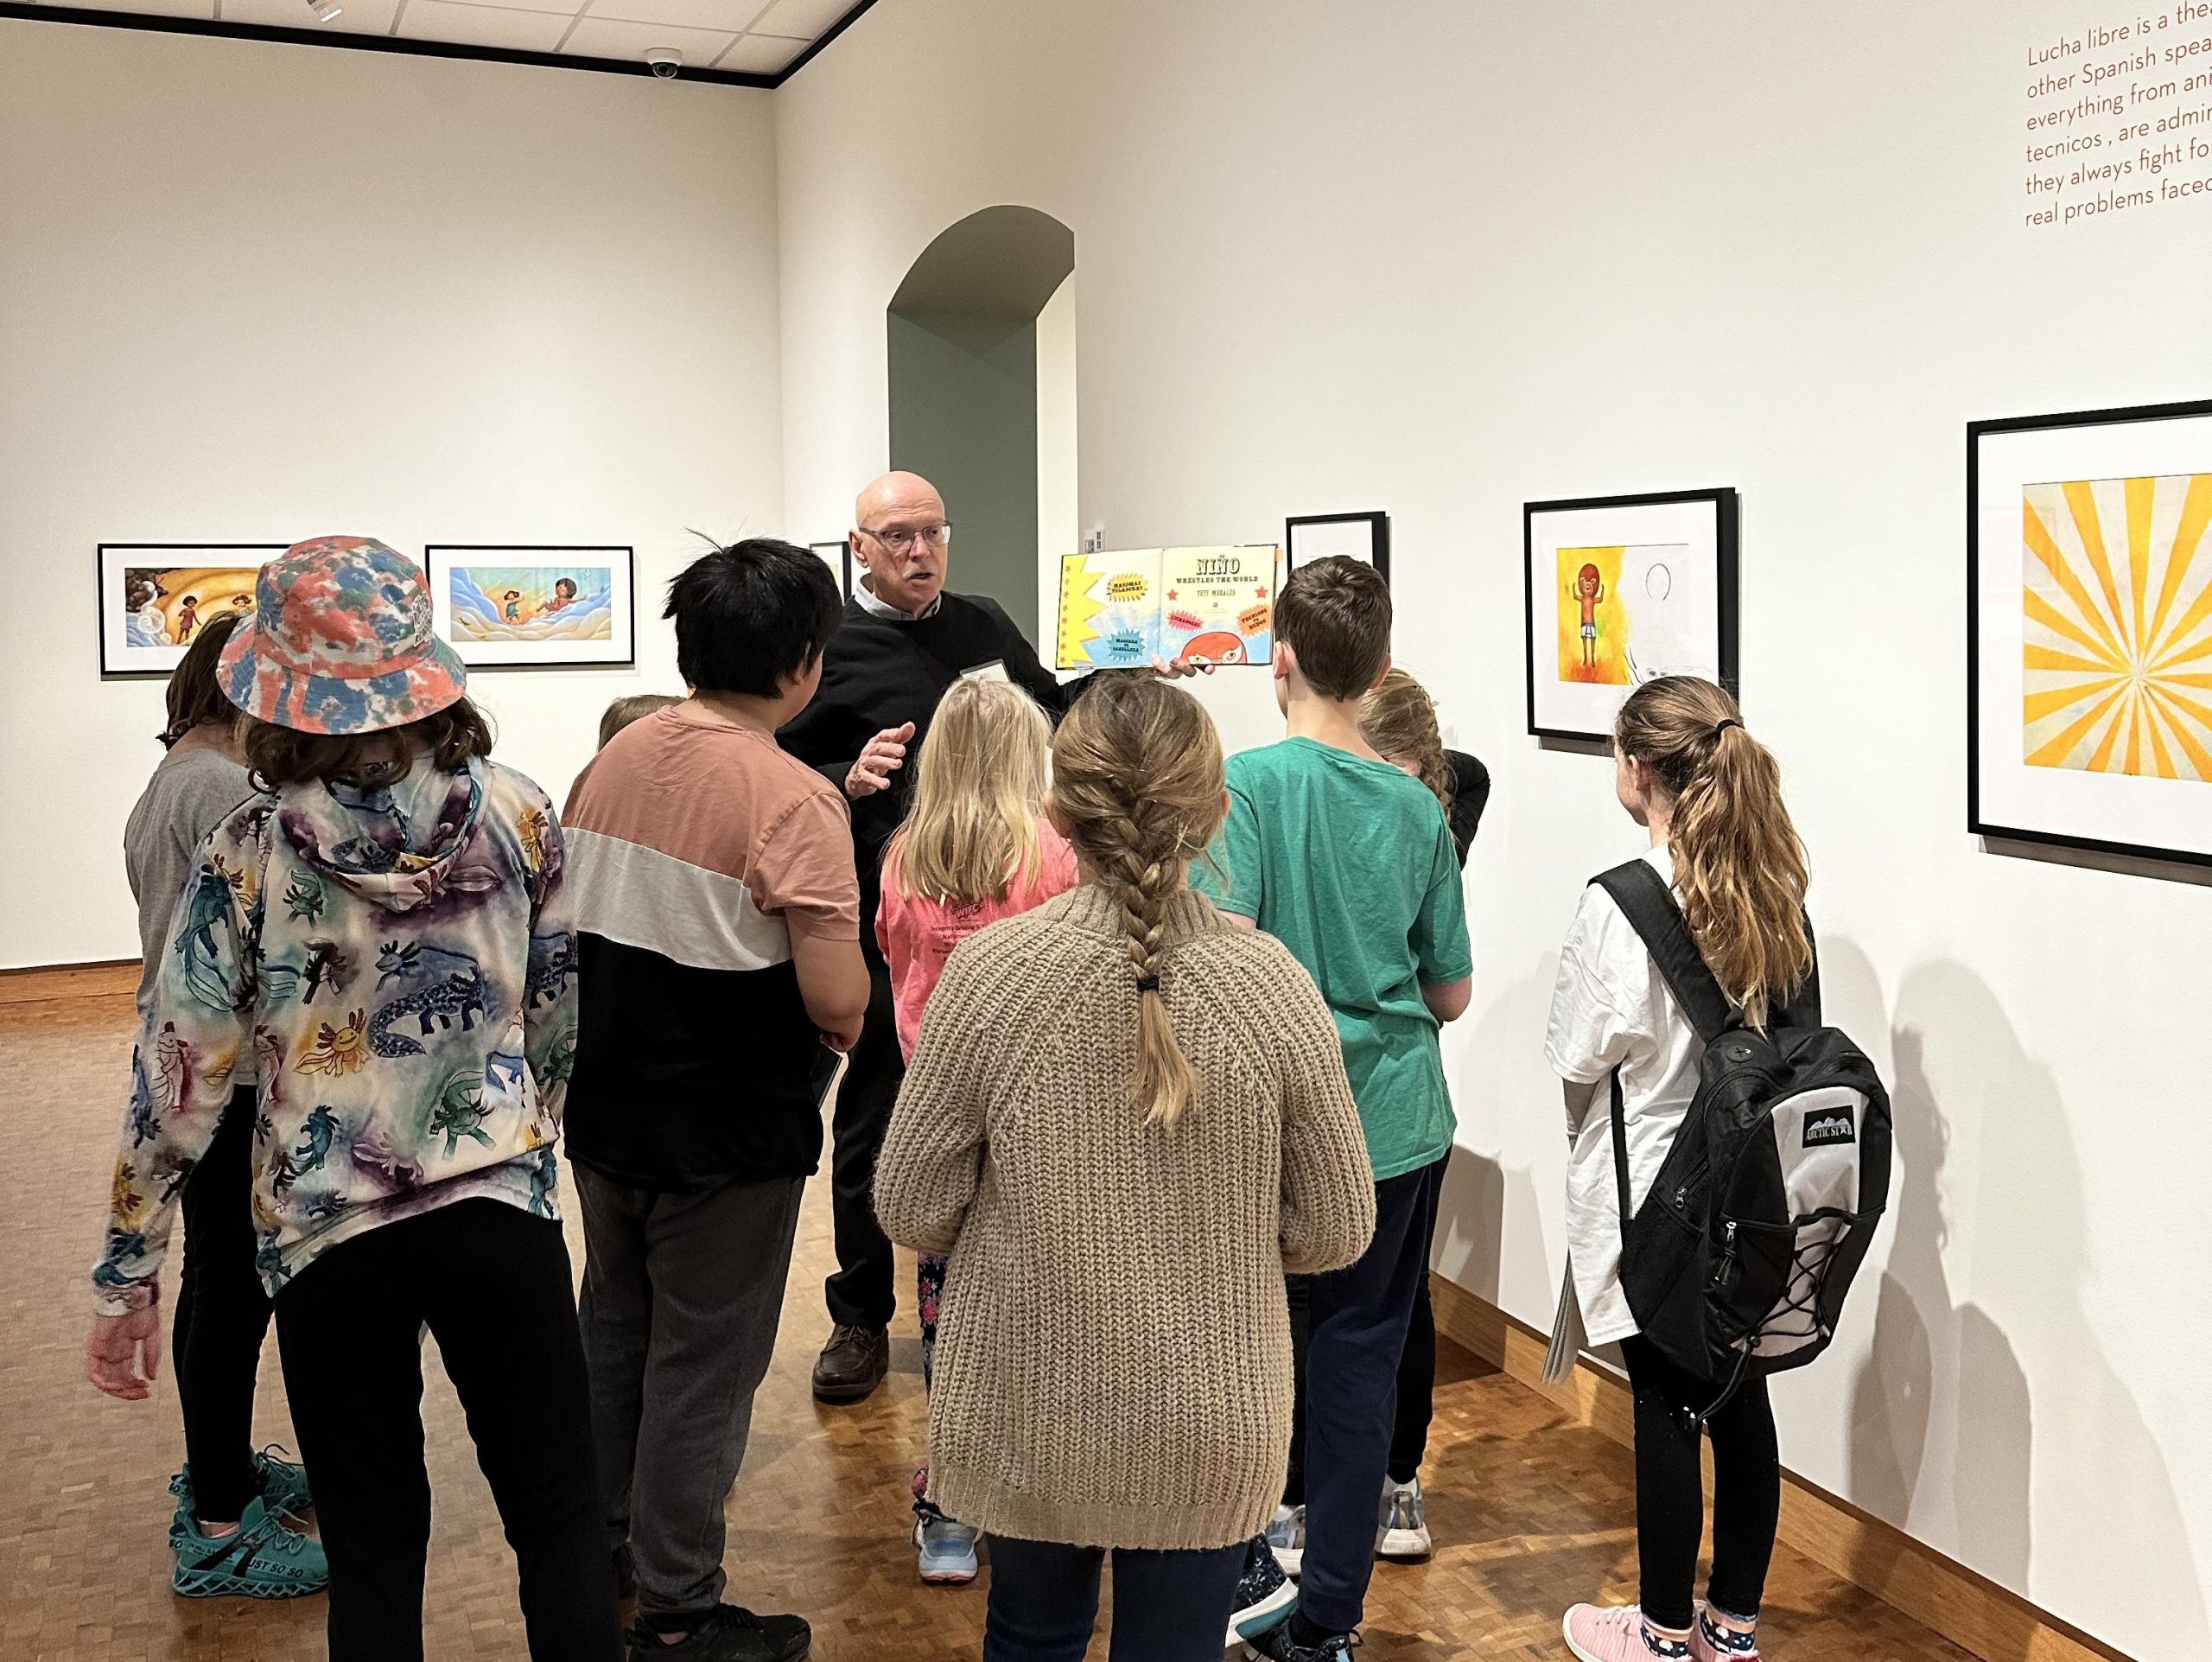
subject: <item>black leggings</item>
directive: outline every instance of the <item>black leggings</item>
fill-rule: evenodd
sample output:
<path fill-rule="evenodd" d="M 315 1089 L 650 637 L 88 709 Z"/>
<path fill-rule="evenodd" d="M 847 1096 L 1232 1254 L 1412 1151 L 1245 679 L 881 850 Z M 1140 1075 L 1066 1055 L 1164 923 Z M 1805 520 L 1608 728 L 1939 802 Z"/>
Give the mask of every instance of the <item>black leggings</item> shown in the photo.
<path fill-rule="evenodd" d="M 204 1522 L 234 1523 L 260 1487 L 252 1457 L 251 1422 L 259 1358 L 272 1309 L 256 1269 L 257 1239 L 251 1213 L 252 1128 L 258 1097 L 250 1087 L 232 1093 L 207 1150 L 188 1179 L 181 1198 L 185 1250 L 172 1331 L 172 1346 L 197 1519 Z"/>
<path fill-rule="evenodd" d="M 1699 1440 L 1685 1416 L 1713 1402 L 1721 1387 L 1688 1374 L 1639 1335 L 1620 1345 L 1633 1390 L 1641 1608 L 1656 1627 L 1681 1630 L 1691 1626 L 1696 1563 L 1705 1522 Z M 1779 1464 L 1775 1423 L 1765 1382 L 1745 1380 L 1708 1424 L 1714 1455 L 1713 1559 L 1707 1598 L 1724 1614 L 1748 1619 L 1758 1615 L 1776 1537 L 1780 1499 Z"/>
<path fill-rule="evenodd" d="M 329 1563 L 327 1632 L 329 1662 L 419 1662 L 432 1495 L 423 1459 L 422 1332 L 427 1327 L 455 1391 L 518 1566 L 519 1599 L 533 1662 L 619 1662 L 623 1651 L 614 1576 L 596 1484 L 588 1384 L 561 1225 L 491 1198 L 470 1198 L 376 1226 L 323 1251 L 275 1300 L 285 1384 Z"/>

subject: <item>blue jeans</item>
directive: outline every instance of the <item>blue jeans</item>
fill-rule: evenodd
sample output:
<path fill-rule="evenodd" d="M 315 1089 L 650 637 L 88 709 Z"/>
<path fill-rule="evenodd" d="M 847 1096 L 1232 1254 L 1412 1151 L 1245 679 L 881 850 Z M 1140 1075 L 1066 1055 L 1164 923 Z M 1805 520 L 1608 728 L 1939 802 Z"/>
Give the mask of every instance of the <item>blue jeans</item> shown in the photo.
<path fill-rule="evenodd" d="M 1306 1620 L 1332 1633 L 1357 1628 L 1372 1570 L 1378 1509 L 1395 1430 L 1398 1374 L 1410 1320 L 1423 1279 L 1444 1161 L 1376 1184 L 1376 1228 L 1366 1253 L 1348 1268 L 1304 1279 L 1311 1327 L 1305 1365 L 1306 1412 L 1304 1477 L 1306 1526 L 1300 1603 Z"/>
<path fill-rule="evenodd" d="M 1113 1552 L 1115 1603 L 1109 1662 L 1220 1662 L 1247 1545 L 1240 1544 L 1206 1551 L 1120 1551 Z M 982 1662 L 1083 1662 L 1096 1621 L 1103 1549 L 990 1537 L 991 1573 Z"/>

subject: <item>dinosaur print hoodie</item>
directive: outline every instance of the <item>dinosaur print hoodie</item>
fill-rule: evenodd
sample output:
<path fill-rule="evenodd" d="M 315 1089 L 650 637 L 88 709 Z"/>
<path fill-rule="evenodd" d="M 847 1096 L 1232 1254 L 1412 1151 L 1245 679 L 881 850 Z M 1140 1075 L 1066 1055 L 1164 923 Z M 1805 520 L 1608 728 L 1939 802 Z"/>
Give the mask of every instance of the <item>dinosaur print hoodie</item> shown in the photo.
<path fill-rule="evenodd" d="M 563 840 L 548 798 L 524 776 L 483 760 L 445 774 L 423 761 L 390 786 L 307 782 L 252 799 L 211 833 L 178 901 L 135 1053 L 105 1249 L 93 1272 L 97 1309 L 111 1315 L 152 1302 L 178 1195 L 235 1091 L 257 1086 L 252 1200 L 262 1276 L 272 1296 L 327 1248 L 365 1230 L 467 1198 L 486 1196 L 553 1217 L 556 1134 L 575 1037 L 575 939 L 562 899 Z"/>

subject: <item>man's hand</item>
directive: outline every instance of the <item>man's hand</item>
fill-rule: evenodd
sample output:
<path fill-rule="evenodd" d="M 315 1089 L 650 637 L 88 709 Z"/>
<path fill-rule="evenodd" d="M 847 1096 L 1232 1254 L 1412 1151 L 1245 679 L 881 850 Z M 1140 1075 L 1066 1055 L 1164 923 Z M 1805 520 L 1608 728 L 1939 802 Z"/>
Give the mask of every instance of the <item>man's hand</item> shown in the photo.
<path fill-rule="evenodd" d="M 861 1036 L 864 1021 L 864 1011 L 862 1016 L 856 1016 L 849 1022 L 840 1028 L 818 1029 L 821 1042 L 827 1048 L 840 1054 L 849 1053 L 855 1047 Z"/>
<path fill-rule="evenodd" d="M 1185 655 L 1168 660 L 1155 657 L 1153 666 L 1156 673 L 1169 678 L 1185 678 L 1202 672 L 1210 676 L 1217 667 L 1211 659 Z"/>
<path fill-rule="evenodd" d="M 890 788 L 892 773 L 903 767 L 907 745 L 915 734 L 915 724 L 911 722 L 880 731 L 870 740 L 847 774 L 843 787 L 849 799 L 855 800 Z"/>
<path fill-rule="evenodd" d="M 87 1379 L 104 1393 L 125 1401 L 144 1400 L 150 1395 L 150 1383 L 157 1376 L 162 1347 L 159 1305 L 150 1304 L 120 1316 L 94 1316 L 86 1346 Z"/>

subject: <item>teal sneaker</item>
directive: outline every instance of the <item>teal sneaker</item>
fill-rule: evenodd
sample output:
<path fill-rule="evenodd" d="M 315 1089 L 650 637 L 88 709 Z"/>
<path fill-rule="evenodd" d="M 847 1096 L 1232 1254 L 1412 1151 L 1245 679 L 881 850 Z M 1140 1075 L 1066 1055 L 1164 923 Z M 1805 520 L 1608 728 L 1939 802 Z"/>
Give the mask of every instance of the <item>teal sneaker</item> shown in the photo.
<path fill-rule="evenodd" d="M 301 1523 L 313 1503 L 304 1466 L 279 1457 L 271 1451 L 281 1446 L 273 1444 L 251 1456 L 262 1497 L 270 1509 L 295 1524 Z M 188 1532 L 196 1524 L 196 1498 L 188 1462 L 169 1481 L 168 1490 L 177 1502 L 170 1531 L 173 1548 L 181 1532 Z"/>
<path fill-rule="evenodd" d="M 172 1541 L 178 1551 L 172 1588 L 181 1597 L 239 1597 L 283 1601 L 322 1591 L 329 1573 L 324 1551 L 317 1542 L 289 1525 L 257 1496 L 248 1503 L 238 1530 L 226 1537 L 207 1537 L 187 1512 L 181 1512 L 181 1528 L 172 1528 Z"/>
<path fill-rule="evenodd" d="M 271 1445 L 254 1455 L 254 1465 L 262 1484 L 262 1496 L 270 1507 L 297 1524 L 314 1504 L 304 1465 L 279 1457 L 274 1451 L 281 1445 Z"/>

